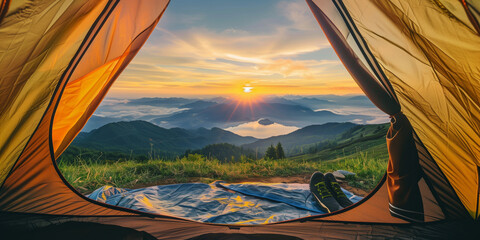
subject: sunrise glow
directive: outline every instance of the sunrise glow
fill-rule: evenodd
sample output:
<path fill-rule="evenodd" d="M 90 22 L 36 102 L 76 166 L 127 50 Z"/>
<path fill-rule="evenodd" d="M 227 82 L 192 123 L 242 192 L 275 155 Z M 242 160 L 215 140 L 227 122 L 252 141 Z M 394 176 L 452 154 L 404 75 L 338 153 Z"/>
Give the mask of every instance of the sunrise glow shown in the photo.
<path fill-rule="evenodd" d="M 338 58 L 303 0 L 224 1 L 216 0 L 208 4 L 193 0 L 178 0 L 171 2 L 168 9 L 144 46 L 111 88 L 109 96 L 133 98 L 139 97 L 206 96 L 229 96 L 239 94 L 284 95 L 357 94 L 361 92 Z M 209 4 L 218 6 L 212 9 Z M 243 7 L 238 8 L 237 3 Z"/>

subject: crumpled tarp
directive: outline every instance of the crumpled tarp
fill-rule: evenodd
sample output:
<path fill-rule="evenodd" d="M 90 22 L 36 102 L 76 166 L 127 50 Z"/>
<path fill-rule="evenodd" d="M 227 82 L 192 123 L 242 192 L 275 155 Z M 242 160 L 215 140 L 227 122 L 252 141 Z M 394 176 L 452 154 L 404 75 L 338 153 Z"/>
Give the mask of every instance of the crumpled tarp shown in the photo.
<path fill-rule="evenodd" d="M 309 192 L 309 184 L 263 183 L 247 183 L 231 184 L 223 182 L 215 182 L 210 184 L 198 183 L 191 183 L 155 186 L 138 189 L 128 189 L 104 186 L 91 193 L 88 197 L 95 200 L 109 204 L 152 213 L 179 217 L 201 222 L 235 224 L 256 224 L 271 223 L 315 215 L 323 214 Z M 363 199 L 343 189 L 342 189 L 353 202 Z"/>

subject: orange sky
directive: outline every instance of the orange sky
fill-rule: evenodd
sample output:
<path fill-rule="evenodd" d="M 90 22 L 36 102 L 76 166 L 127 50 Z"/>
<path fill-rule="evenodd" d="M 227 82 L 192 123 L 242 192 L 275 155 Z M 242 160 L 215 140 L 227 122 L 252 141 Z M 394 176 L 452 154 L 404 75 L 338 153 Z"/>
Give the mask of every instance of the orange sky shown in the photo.
<path fill-rule="evenodd" d="M 251 94 L 302 95 L 333 94 L 357 94 L 361 92 L 336 56 L 307 6 L 303 0 L 290 0 L 286 1 L 272 0 L 253 1 L 209 0 L 210 6 L 195 0 L 177 0 L 171 2 L 161 21 L 143 48 L 113 86 L 110 92 L 109 97 L 157 97 L 248 94 L 243 92 L 243 87 L 252 87 Z"/>

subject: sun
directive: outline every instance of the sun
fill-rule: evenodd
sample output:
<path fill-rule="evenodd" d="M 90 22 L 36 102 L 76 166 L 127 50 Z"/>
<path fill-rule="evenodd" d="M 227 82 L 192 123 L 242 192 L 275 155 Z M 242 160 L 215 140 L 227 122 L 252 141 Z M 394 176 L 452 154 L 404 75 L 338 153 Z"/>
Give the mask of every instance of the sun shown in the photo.
<path fill-rule="evenodd" d="M 252 90 L 255 88 L 253 87 L 248 83 L 246 84 L 242 87 L 243 91 L 243 93 L 252 93 Z"/>
<path fill-rule="evenodd" d="M 255 103 L 259 101 L 259 91 L 260 89 L 251 85 L 250 83 L 245 83 L 241 85 L 238 85 L 234 88 L 238 89 L 234 97 L 240 104 L 250 104 Z M 238 90 L 242 89 L 239 92 Z"/>
<path fill-rule="evenodd" d="M 243 84 L 239 87 L 241 87 L 241 90 L 236 97 L 236 99 L 240 102 L 244 104 L 252 104 L 250 103 L 255 102 L 258 100 L 257 97 L 258 92 L 256 88 L 252 86 L 250 85 L 252 84 L 246 83 L 248 84 Z"/>
<path fill-rule="evenodd" d="M 247 87 L 243 87 L 243 92 L 246 93 L 251 93 L 254 87 L 246 86 Z"/>
<path fill-rule="evenodd" d="M 241 93 L 239 92 L 233 96 L 234 101 L 231 102 L 235 105 L 235 106 L 228 119 L 230 120 L 237 110 L 238 109 L 242 109 L 243 112 L 244 110 L 245 109 L 249 109 L 252 116 L 252 117 L 255 116 L 254 109 L 258 108 L 259 104 L 261 104 L 262 101 L 260 96 L 259 95 L 258 88 L 255 89 L 254 87 L 249 84 L 242 84 L 241 87 L 242 90 Z M 235 89 L 239 89 L 239 85 L 238 84 L 235 88 Z"/>

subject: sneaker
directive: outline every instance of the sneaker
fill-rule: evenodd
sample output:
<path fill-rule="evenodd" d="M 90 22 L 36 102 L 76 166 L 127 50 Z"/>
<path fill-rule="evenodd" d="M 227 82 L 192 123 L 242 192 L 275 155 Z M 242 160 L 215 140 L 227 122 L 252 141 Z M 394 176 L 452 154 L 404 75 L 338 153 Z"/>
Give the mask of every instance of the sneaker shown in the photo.
<path fill-rule="evenodd" d="M 324 175 L 325 179 L 326 185 L 333 196 L 340 205 L 344 208 L 349 206 L 353 204 L 353 203 L 346 195 L 342 190 L 339 184 L 332 173 L 328 173 Z"/>
<path fill-rule="evenodd" d="M 319 205 L 321 210 L 328 213 L 342 209 L 342 208 L 336 200 L 328 189 L 326 184 L 324 175 L 320 172 L 316 172 L 311 176 L 310 183 L 310 190 L 316 201 Z"/>

